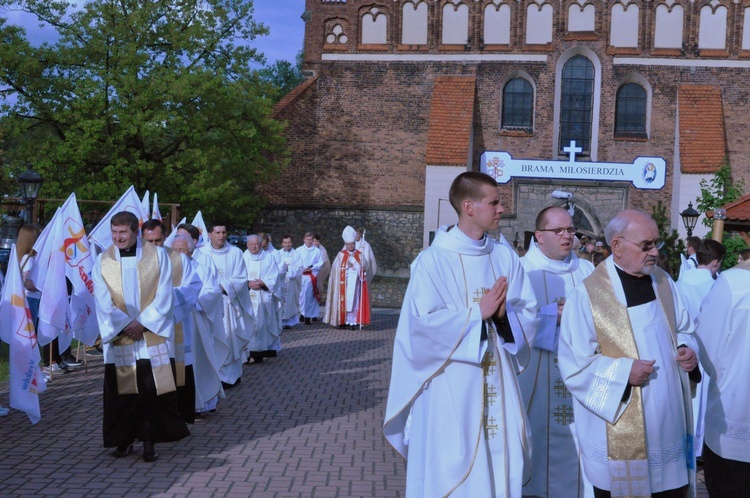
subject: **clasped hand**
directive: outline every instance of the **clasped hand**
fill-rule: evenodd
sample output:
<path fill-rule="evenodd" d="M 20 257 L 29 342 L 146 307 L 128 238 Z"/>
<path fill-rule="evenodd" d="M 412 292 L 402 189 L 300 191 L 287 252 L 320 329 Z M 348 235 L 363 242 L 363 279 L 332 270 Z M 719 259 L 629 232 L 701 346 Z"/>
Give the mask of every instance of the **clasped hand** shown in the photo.
<path fill-rule="evenodd" d="M 141 324 L 137 320 L 133 320 L 123 329 L 122 333 L 128 337 L 134 340 L 143 340 L 143 334 L 147 329 Z"/>
<path fill-rule="evenodd" d="M 506 312 L 506 301 L 508 285 L 507 277 L 502 276 L 495 282 L 490 290 L 484 294 L 479 303 L 480 311 L 483 320 L 487 320 L 493 316 L 498 319 L 502 318 Z"/>

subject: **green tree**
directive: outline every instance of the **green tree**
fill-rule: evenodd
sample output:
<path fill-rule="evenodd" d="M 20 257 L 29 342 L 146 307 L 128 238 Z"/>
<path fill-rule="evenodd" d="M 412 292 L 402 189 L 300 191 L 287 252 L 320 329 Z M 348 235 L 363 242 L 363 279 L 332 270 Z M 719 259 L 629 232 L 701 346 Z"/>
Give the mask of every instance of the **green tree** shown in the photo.
<path fill-rule="evenodd" d="M 736 200 L 743 195 L 744 186 L 744 182 L 740 181 L 735 184 L 732 179 L 731 174 L 731 168 L 727 159 L 725 159 L 721 166 L 710 181 L 701 180 L 700 184 L 701 190 L 700 196 L 696 200 L 697 210 L 702 213 L 705 213 L 719 207 Z M 704 217 L 702 223 L 707 227 L 712 227 L 712 220 Z"/>
<path fill-rule="evenodd" d="M 276 103 L 305 79 L 301 70 L 302 52 L 300 52 L 294 65 L 290 62 L 285 60 L 278 60 L 271 66 L 263 68 L 259 72 L 262 79 L 270 85 L 271 91 L 269 97 Z"/>
<path fill-rule="evenodd" d="M 731 167 L 726 159 L 710 181 L 703 180 L 700 182 L 701 192 L 696 202 L 698 211 L 705 213 L 739 199 L 744 194 L 744 182 L 740 181 L 735 183 L 731 176 Z M 723 270 L 736 265 L 738 252 L 747 246 L 742 238 L 725 231 L 723 235 L 722 242 L 727 249 L 727 253 L 722 265 Z M 713 222 L 710 218 L 704 218 L 702 222 L 706 227 L 711 227 Z M 705 237 L 710 238 L 711 232 Z"/>
<path fill-rule="evenodd" d="M 252 40 L 267 33 L 267 28 L 253 20 L 253 2 L 248 0 L 89 0 L 77 9 L 64 0 L 0 0 L 0 7 L 24 10 L 57 31 L 57 42 L 33 47 L 23 30 L 0 18 L 0 85 L 0 131 L 6 139 L 2 161 L 8 174 L 16 174 L 29 162 L 45 178 L 44 197 L 64 197 L 74 190 L 81 199 L 115 199 L 133 183 L 139 191 L 158 192 L 161 202 L 180 202 L 187 215 L 201 208 L 207 216 L 224 216 L 231 224 L 248 225 L 261 205 L 254 186 L 275 176 L 289 161 L 281 124 L 270 118 L 272 106 L 268 86 L 253 68 L 262 65 L 264 57 L 251 46 Z"/>
<path fill-rule="evenodd" d="M 656 206 L 652 206 L 652 217 L 656 223 L 659 231 L 659 237 L 664 243 L 663 247 L 660 249 L 660 253 L 666 255 L 671 276 L 675 279 L 679 276 L 679 271 L 681 263 L 680 255 L 685 251 L 685 245 L 675 229 L 668 230 L 669 220 L 667 213 L 667 208 L 663 205 L 662 201 L 658 201 Z"/>

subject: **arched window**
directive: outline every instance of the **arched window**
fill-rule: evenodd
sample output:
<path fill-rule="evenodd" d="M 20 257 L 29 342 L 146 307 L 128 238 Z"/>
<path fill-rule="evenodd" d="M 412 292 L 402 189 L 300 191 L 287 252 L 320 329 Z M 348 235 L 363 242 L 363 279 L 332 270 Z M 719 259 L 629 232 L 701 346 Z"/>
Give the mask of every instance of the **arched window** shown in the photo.
<path fill-rule="evenodd" d="M 518 77 L 510 80 L 505 86 L 503 90 L 502 128 L 509 129 L 523 129 L 531 132 L 533 125 L 533 89 L 530 83 L 526 79 Z"/>
<path fill-rule="evenodd" d="M 591 148 L 592 122 L 593 110 L 595 69 L 591 61 L 582 55 L 576 55 L 567 61 L 563 67 L 562 76 L 560 118 L 558 150 L 560 154 L 566 154 L 564 150 L 572 140 L 576 140 L 576 145 L 582 148 L 582 155 L 589 155 Z"/>
<path fill-rule="evenodd" d="M 647 138 L 646 126 L 647 118 L 647 93 L 645 89 L 637 83 L 627 83 L 618 88 L 616 99 L 615 130 L 615 135 L 619 137 Z"/>

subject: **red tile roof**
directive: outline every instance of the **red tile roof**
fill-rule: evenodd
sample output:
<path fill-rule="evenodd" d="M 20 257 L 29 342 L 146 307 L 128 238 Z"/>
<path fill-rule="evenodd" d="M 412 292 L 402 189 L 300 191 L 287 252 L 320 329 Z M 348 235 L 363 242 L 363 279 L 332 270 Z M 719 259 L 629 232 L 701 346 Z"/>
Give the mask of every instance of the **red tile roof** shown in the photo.
<path fill-rule="evenodd" d="M 294 88 L 278 102 L 273 106 L 272 117 L 277 118 L 281 112 L 299 97 L 309 87 L 318 79 L 318 75 L 305 80 Z"/>
<path fill-rule="evenodd" d="M 727 223 L 734 222 L 750 222 L 750 193 L 734 201 L 723 206 L 727 213 L 726 221 Z M 706 213 L 706 217 L 713 218 L 713 210 Z"/>
<path fill-rule="evenodd" d="M 681 84 L 678 89 L 679 137 L 681 172 L 686 173 L 698 174 L 703 173 L 715 173 L 722 163 L 727 155 L 721 92 L 721 87 L 714 85 Z"/>
<path fill-rule="evenodd" d="M 468 165 L 469 159 L 474 108 L 475 82 L 475 76 L 438 76 L 435 80 L 433 90 L 427 141 L 426 160 L 426 165 Z"/>

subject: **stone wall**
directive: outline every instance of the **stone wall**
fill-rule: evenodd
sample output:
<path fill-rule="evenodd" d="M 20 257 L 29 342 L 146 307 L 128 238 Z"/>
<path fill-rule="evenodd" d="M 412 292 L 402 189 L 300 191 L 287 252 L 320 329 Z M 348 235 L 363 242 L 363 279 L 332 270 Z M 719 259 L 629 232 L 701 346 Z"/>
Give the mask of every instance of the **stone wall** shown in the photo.
<path fill-rule="evenodd" d="M 366 230 L 365 237 L 372 247 L 378 266 L 378 271 L 371 290 L 373 306 L 388 307 L 400 307 L 409 276 L 409 266 L 421 249 L 424 218 L 422 211 L 406 209 L 360 209 L 340 207 L 324 208 L 307 206 L 295 207 L 270 207 L 263 211 L 255 226 L 255 230 L 262 230 L 272 234 L 275 247 L 279 248 L 283 235 L 292 235 L 295 247 L 301 245 L 304 233 L 308 231 L 318 233 L 321 237 L 321 242 L 332 261 L 343 246 L 341 234 L 346 225 L 362 225 Z"/>

